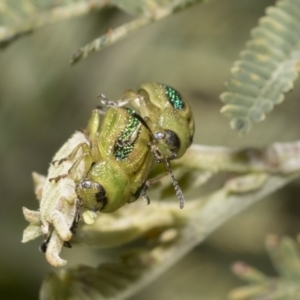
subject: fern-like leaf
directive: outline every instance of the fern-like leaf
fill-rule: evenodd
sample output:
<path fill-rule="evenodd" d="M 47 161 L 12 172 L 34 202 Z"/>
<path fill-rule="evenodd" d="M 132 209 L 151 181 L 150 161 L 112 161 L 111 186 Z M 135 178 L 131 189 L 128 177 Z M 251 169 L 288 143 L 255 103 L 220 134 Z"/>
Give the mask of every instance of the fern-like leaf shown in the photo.
<path fill-rule="evenodd" d="M 300 259 L 299 250 L 295 242 L 290 237 L 284 237 L 280 240 L 276 235 L 270 235 L 266 241 L 266 246 L 270 257 L 274 266 L 277 270 L 280 276 L 279 278 L 272 278 L 268 277 L 256 269 L 241 262 L 234 264 L 233 269 L 237 276 L 248 283 L 250 285 L 234 289 L 229 295 L 229 299 L 234 300 L 248 300 L 267 299 L 290 300 L 300 300 Z"/>
<path fill-rule="evenodd" d="M 253 39 L 248 42 L 246 48 L 241 54 L 241 60 L 235 62 L 231 71 L 233 78 L 226 84 L 228 91 L 221 95 L 221 99 L 225 104 L 221 111 L 225 115 L 231 119 L 231 127 L 242 133 L 249 132 L 252 122 L 259 122 L 265 120 L 265 114 L 272 110 L 275 105 L 281 103 L 284 99 L 284 93 L 290 90 L 293 86 L 293 82 L 296 78 L 298 74 L 300 55 L 300 0 L 284 0 L 277 2 L 276 6 L 267 8 L 266 12 L 266 16 L 261 19 L 259 26 L 252 31 L 252 35 Z"/>

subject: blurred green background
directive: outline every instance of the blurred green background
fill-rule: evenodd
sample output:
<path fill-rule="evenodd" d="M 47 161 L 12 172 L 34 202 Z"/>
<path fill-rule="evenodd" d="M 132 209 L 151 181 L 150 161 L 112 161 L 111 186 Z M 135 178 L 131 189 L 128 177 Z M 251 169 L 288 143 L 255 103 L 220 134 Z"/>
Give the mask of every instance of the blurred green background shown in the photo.
<path fill-rule="evenodd" d="M 130 17 L 115 9 L 95 12 L 87 16 L 49 26 L 18 40 L 0 53 L 0 128 L 1 178 L 0 183 L 1 199 L 0 222 L 1 249 L 0 264 L 0 299 L 37 299 L 40 283 L 51 269 L 38 249 L 40 240 L 21 245 L 22 232 L 27 224 L 22 215 L 22 205 L 34 210 L 38 207 L 33 191 L 31 176 L 32 170 L 45 174 L 54 153 L 76 129 L 84 128 L 91 111 L 98 103 L 96 96 L 104 92 L 110 99 L 117 99 L 126 88 L 135 88 L 144 81 L 156 81 L 172 85 L 190 100 L 196 120 L 196 131 L 195 142 L 207 145 L 240 146 L 264 146 L 277 141 L 291 141 L 299 139 L 300 104 L 297 98 L 300 91 L 300 85 L 297 81 L 293 92 L 288 94 L 283 105 L 276 108 L 264 123 L 255 126 L 248 136 L 241 138 L 229 128 L 229 121 L 219 114 L 221 103 L 218 97 L 224 90 L 224 82 L 230 77 L 230 68 L 250 36 L 250 30 L 257 25 L 258 18 L 263 16 L 265 8 L 275 2 L 268 0 L 222 0 L 194 6 L 165 20 L 142 29 L 119 42 L 70 67 L 68 61 L 71 54 L 79 47 L 99 36 L 107 30 L 128 21 Z M 267 233 L 289 234 L 294 237 L 299 231 L 299 202 L 300 190 L 297 182 L 231 220 L 171 269 L 132 299 L 156 300 L 169 299 L 225 299 L 229 290 L 242 284 L 230 273 L 230 264 L 236 260 L 244 260 L 270 274 L 274 273 L 264 251 L 264 239 Z M 109 251 L 100 251 L 77 245 L 72 250 L 64 249 L 62 255 L 69 260 L 69 266 L 80 263 L 95 265 L 109 259 Z"/>

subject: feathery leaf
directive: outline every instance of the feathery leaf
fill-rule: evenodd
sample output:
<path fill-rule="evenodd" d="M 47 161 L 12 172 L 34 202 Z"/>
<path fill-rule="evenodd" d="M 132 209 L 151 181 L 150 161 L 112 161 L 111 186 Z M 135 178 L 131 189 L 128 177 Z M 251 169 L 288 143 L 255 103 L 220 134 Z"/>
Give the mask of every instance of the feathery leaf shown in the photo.
<path fill-rule="evenodd" d="M 284 237 L 281 239 L 274 235 L 269 235 L 266 240 L 266 248 L 274 266 L 277 270 L 280 276 L 277 278 L 271 278 L 266 276 L 256 269 L 241 262 L 234 263 L 233 272 L 241 279 L 249 283 L 249 285 L 232 290 L 229 295 L 229 299 L 234 300 L 256 300 L 261 299 L 296 300 L 300 300 L 300 259 L 299 250 L 294 240 L 288 237 Z"/>
<path fill-rule="evenodd" d="M 241 60 L 235 62 L 233 68 L 231 69 L 232 77 L 226 84 L 228 91 L 221 94 L 221 99 L 225 104 L 220 112 L 231 119 L 231 127 L 242 133 L 249 132 L 252 122 L 260 122 L 265 119 L 265 115 L 273 109 L 274 105 L 281 103 L 284 98 L 284 93 L 292 89 L 293 85 L 293 81 L 297 78 L 300 58 L 300 1 L 296 0 L 285 0 L 283 1 L 278 1 L 275 7 L 269 7 L 266 11 L 266 16 L 261 19 L 259 26 L 252 31 L 252 35 L 253 39 L 248 42 L 246 48 L 241 54 Z"/>

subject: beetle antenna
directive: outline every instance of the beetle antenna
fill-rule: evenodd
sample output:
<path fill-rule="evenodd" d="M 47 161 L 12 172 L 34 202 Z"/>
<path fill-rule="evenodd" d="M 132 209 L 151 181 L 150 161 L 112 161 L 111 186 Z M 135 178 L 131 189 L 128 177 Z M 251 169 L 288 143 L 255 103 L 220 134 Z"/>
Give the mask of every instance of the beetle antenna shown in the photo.
<path fill-rule="evenodd" d="M 141 193 L 142 198 L 146 201 L 147 205 L 150 205 L 150 199 L 147 195 L 147 187 L 148 189 L 147 181 Z"/>
<path fill-rule="evenodd" d="M 97 96 L 100 100 L 101 104 L 108 107 L 112 107 L 116 108 L 118 107 L 122 107 L 129 103 L 130 102 L 135 100 L 137 98 L 135 97 L 129 98 L 117 100 L 118 101 L 109 100 L 106 96 L 106 95 L 101 93 Z"/>
<path fill-rule="evenodd" d="M 172 173 L 170 162 L 168 159 L 165 159 L 164 163 L 167 171 L 171 177 L 172 183 L 174 187 L 177 198 L 178 196 L 179 202 L 179 206 L 181 210 L 183 208 L 185 203 L 185 199 L 182 191 L 177 181 L 174 176 L 173 171 Z"/>
<path fill-rule="evenodd" d="M 97 97 L 99 98 L 102 105 L 109 107 L 118 107 L 118 103 L 114 101 L 110 100 L 106 97 L 107 96 L 103 94 L 99 94 Z"/>
<path fill-rule="evenodd" d="M 72 248 L 72 246 L 68 241 L 64 241 L 63 245 L 67 248 Z"/>
<path fill-rule="evenodd" d="M 144 118 L 143 118 L 138 114 L 135 112 L 133 112 L 132 115 L 141 122 L 141 123 L 148 131 L 153 139 L 156 139 L 155 136 L 150 128 Z"/>
<path fill-rule="evenodd" d="M 108 107 L 104 107 L 100 105 L 97 105 L 96 108 L 99 112 L 99 114 L 104 115 L 105 115 L 108 109 L 106 108 Z"/>

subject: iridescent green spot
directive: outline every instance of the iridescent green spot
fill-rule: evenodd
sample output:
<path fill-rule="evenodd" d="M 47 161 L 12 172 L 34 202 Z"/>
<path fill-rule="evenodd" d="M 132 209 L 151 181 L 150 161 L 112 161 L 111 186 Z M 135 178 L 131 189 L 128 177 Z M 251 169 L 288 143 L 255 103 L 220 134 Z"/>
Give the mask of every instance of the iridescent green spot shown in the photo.
<path fill-rule="evenodd" d="M 176 90 L 171 87 L 167 86 L 165 86 L 166 94 L 170 103 L 171 103 L 174 108 L 180 110 L 185 108 L 184 102 L 181 96 Z"/>
<path fill-rule="evenodd" d="M 136 141 L 139 134 L 139 131 L 137 134 L 136 132 L 140 122 L 133 114 L 135 113 L 134 111 L 130 109 L 126 109 L 129 115 L 130 115 L 127 123 L 125 128 L 120 134 L 114 146 L 114 155 L 116 159 L 120 160 L 124 160 L 131 153 L 135 146 L 135 141 Z M 133 136 L 136 135 L 135 137 Z"/>
<path fill-rule="evenodd" d="M 133 145 L 129 145 L 125 146 L 116 145 L 114 153 L 115 158 L 118 160 L 125 160 L 127 156 L 131 153 L 134 148 L 134 146 Z"/>

